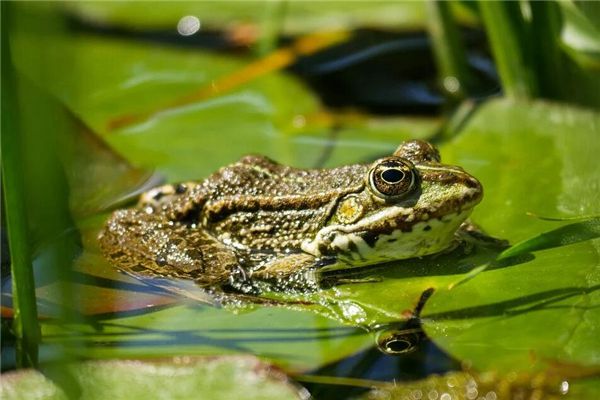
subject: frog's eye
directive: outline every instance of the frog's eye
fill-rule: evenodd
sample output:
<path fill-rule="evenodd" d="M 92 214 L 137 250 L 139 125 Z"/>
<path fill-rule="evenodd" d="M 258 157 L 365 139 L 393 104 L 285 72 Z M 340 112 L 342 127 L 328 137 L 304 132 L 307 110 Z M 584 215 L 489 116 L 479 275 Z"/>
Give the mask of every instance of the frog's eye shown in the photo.
<path fill-rule="evenodd" d="M 388 200 L 397 199 L 411 192 L 416 185 L 416 173 L 413 165 L 410 161 L 397 157 L 389 157 L 376 162 L 369 172 L 369 186 L 372 192 L 379 197 Z"/>

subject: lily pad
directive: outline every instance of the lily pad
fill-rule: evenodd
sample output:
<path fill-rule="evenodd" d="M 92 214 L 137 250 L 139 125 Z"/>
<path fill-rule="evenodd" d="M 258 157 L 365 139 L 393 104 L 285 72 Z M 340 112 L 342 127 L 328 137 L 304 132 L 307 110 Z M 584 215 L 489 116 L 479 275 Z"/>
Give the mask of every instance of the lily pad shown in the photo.
<path fill-rule="evenodd" d="M 97 361 L 66 365 L 66 373 L 70 374 L 73 380 L 68 388 L 62 387 L 35 370 L 23 370 L 2 375 L 0 386 L 0 396 L 6 400 L 28 399 L 53 400 L 60 400 L 72 398 L 69 394 L 77 393 L 77 398 L 88 399 L 147 399 L 151 393 L 152 398 L 186 399 L 192 398 L 229 399 L 233 398 L 256 399 L 305 399 L 306 390 L 293 383 L 282 373 L 271 366 L 251 357 L 231 357 L 209 358 L 178 357 L 169 359 L 150 361 L 133 360 L 113 361 Z M 54 372 L 49 368 L 50 375 Z"/>
<path fill-rule="evenodd" d="M 50 321 L 42 325 L 45 346 L 41 349 L 45 353 L 53 353 L 65 346 L 71 353 L 90 358 L 138 358 L 195 355 L 252 354 L 268 360 L 290 372 L 300 372 L 314 369 L 320 366 L 349 356 L 372 345 L 373 339 L 361 329 L 341 325 L 333 320 L 302 311 L 296 311 L 278 307 L 257 307 L 246 312 L 240 311 L 236 313 L 191 301 L 183 305 L 179 300 L 179 305 L 120 314 L 110 314 L 89 318 L 82 324 L 67 324 Z"/>
<path fill-rule="evenodd" d="M 533 371 L 547 368 L 552 363 L 558 362 L 589 366 L 599 366 L 598 338 L 600 334 L 600 240 L 596 239 L 545 250 L 541 247 L 506 264 L 501 263 L 451 290 L 441 286 L 427 304 L 423 315 L 426 333 L 451 355 L 481 371 Z M 443 148 L 445 154 L 480 178 L 486 190 L 485 198 L 472 217 L 493 235 L 509 239 L 514 243 L 572 223 L 569 219 L 554 221 L 528 216 L 527 213 L 556 217 L 573 217 L 598 214 L 600 210 L 600 165 L 596 162 L 599 150 L 600 116 L 592 111 L 539 102 L 519 103 L 503 100 L 485 104 L 454 141 Z"/>
<path fill-rule="evenodd" d="M 287 164 L 298 166 L 313 166 L 326 160 L 329 166 L 347 160 L 350 153 L 355 160 L 371 158 L 392 151 L 402 138 L 431 136 L 440 123 L 436 119 L 402 118 L 370 118 L 362 116 L 343 118 L 322 113 L 318 99 L 293 77 L 282 73 L 272 73 L 239 85 L 229 92 L 176 106 L 169 106 L 182 97 L 207 88 L 214 81 L 239 71 L 254 60 L 191 50 L 179 50 L 119 40 L 111 40 L 88 36 L 66 37 L 51 37 L 52 45 L 40 46 L 35 33 L 25 29 L 37 15 L 27 7 L 18 15 L 22 28 L 12 37 L 15 62 L 19 71 L 50 92 L 97 134 L 102 135 L 106 142 L 135 166 L 156 169 L 171 181 L 198 179 L 248 153 L 261 153 Z M 117 130 L 110 129 L 111 123 L 125 117 L 149 111 L 153 114 L 144 120 Z M 337 146 L 332 154 L 332 125 L 349 134 L 333 140 Z"/>

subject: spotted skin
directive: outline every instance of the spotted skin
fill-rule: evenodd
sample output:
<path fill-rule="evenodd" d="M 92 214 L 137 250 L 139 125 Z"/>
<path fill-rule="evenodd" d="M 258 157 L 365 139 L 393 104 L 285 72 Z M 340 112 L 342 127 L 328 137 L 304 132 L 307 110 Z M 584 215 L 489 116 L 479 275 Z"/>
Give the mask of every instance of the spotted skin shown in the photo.
<path fill-rule="evenodd" d="M 345 268 L 421 256 L 442 251 L 450 247 L 461 224 L 482 197 L 482 188 L 478 181 L 459 167 L 441 164 L 438 150 L 426 141 L 412 141 L 401 144 L 394 154 L 371 164 L 358 164 L 328 169 L 299 169 L 279 164 L 265 157 L 251 155 L 221 169 L 202 181 L 161 186 L 144 193 L 135 207 L 116 211 L 107 222 L 99 237 L 100 246 L 105 256 L 119 269 L 137 277 L 178 278 L 192 280 L 202 287 L 222 287 L 226 285 L 236 290 L 277 289 L 285 286 L 286 280 L 309 276 L 323 268 Z"/>

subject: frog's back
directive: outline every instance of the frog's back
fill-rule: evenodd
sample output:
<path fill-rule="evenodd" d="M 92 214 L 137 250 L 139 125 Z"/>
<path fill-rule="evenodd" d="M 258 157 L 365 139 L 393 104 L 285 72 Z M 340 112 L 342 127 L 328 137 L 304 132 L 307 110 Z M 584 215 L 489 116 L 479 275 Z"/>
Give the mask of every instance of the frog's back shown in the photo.
<path fill-rule="evenodd" d="M 238 162 L 222 168 L 202 182 L 208 196 L 213 201 L 221 200 L 231 201 L 232 197 L 244 196 L 257 198 L 264 197 L 274 201 L 281 199 L 288 200 L 293 197 L 305 197 L 309 196 L 330 197 L 346 192 L 350 188 L 355 188 L 362 185 L 367 166 L 358 164 L 329 169 L 301 169 L 279 164 L 265 157 L 256 155 L 243 156 Z"/>
<path fill-rule="evenodd" d="M 300 169 L 278 164 L 265 157 L 250 155 L 237 162 L 221 169 L 200 184 L 206 196 L 199 223 L 221 240 L 238 247 L 250 248 L 256 250 L 281 250 L 294 248 L 299 249 L 300 243 L 320 229 L 326 222 L 336 204 L 337 200 L 345 194 L 361 190 L 367 166 L 360 165 L 347 166 L 331 169 Z"/>

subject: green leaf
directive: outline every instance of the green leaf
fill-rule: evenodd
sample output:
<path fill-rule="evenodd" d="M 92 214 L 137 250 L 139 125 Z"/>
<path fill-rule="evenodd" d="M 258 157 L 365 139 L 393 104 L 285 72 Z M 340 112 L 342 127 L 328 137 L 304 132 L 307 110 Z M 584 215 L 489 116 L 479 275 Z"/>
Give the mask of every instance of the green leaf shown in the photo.
<path fill-rule="evenodd" d="M 492 265 L 497 266 L 501 266 L 503 260 L 523 255 L 533 251 L 543 250 L 563 246 L 597 238 L 600 237 L 600 226 L 598 218 L 591 218 L 590 220 L 561 227 L 548 232 L 543 233 L 530 239 L 525 240 L 514 245 L 500 253 L 495 260 L 490 263 L 485 264 L 475 268 L 467 274 L 459 281 L 450 285 L 450 288 L 460 285 L 480 274 Z M 561 220 L 582 219 L 577 217 L 562 219 L 552 219 L 546 218 L 546 220 Z"/>
<path fill-rule="evenodd" d="M 544 369 L 555 362 L 595 367 L 600 364 L 597 339 L 600 335 L 600 243 L 599 239 L 580 241 L 597 237 L 597 219 L 573 223 L 567 218 L 583 215 L 597 215 L 600 210 L 599 194 L 600 167 L 598 163 L 600 119 L 598 114 L 589 111 L 539 102 L 521 103 L 504 100 L 491 102 L 483 106 L 452 143 L 441 150 L 453 162 L 463 166 L 481 180 L 486 191 L 482 204 L 476 208 L 472 218 L 492 235 L 519 242 L 524 241 L 505 253 L 514 257 L 503 259 L 473 279 L 450 290 L 442 288 L 434 293 L 424 309 L 424 325 L 427 334 L 448 353 L 480 371 L 532 371 Z M 565 216 L 565 221 L 549 221 L 528 217 L 527 213 Z M 525 250 L 537 252 L 524 255 Z"/>
<path fill-rule="evenodd" d="M 49 321 L 41 326 L 44 339 L 43 350 L 50 352 L 60 344 L 74 352 L 74 346 L 83 342 L 87 346 L 76 352 L 77 356 L 92 358 L 134 358 L 236 354 L 252 354 L 268 360 L 289 371 L 299 372 L 315 369 L 322 365 L 342 359 L 370 346 L 374 340 L 364 330 L 342 325 L 330 319 L 299 310 L 294 310 L 283 307 L 249 307 L 245 310 L 233 311 L 201 304 L 189 300 L 183 304 L 180 298 L 179 305 L 158 307 L 121 314 L 107 314 L 88 318 L 86 323 L 67 326 Z M 136 296 L 135 290 L 130 289 L 129 296 Z"/>
<path fill-rule="evenodd" d="M 79 118 L 135 166 L 158 170 L 171 181 L 197 179 L 249 153 L 265 154 L 281 162 L 298 166 L 313 166 L 325 159 L 330 165 L 373 157 L 393 150 L 402 137 L 429 137 L 440 123 L 436 120 L 412 118 L 372 118 L 350 116 L 337 125 L 343 133 L 332 149 L 331 117 L 321 113 L 319 101 L 297 80 L 286 74 L 272 73 L 241 86 L 229 93 L 159 112 L 148 120 L 116 131 L 109 131 L 108 126 L 115 118 L 155 109 L 184 95 L 205 87 L 215 80 L 237 71 L 252 61 L 191 50 L 177 50 L 122 41 L 88 37 L 52 38 L 52 46 L 40 47 L 35 33 L 23 28 L 14 35 L 15 60 L 19 71 L 56 96 Z M 20 17 L 20 26 L 27 27 L 33 17 L 26 14 Z"/>
<path fill-rule="evenodd" d="M 218 400 L 235 398 L 252 399 L 301 399 L 305 389 L 293 384 L 284 374 L 252 357 L 236 357 L 202 358 L 183 357 L 151 361 L 132 360 L 124 361 L 96 361 L 67 365 L 68 370 L 73 374 L 80 391 L 78 398 L 91 400 L 96 399 L 147 399 L 151 393 L 151 398 L 187 399 L 200 397 Z M 35 370 L 22 370 L 4 375 L 0 385 L 0 394 L 4 400 L 30 399 L 34 398 L 42 400 L 60 400 L 70 398 L 64 389 Z"/>

